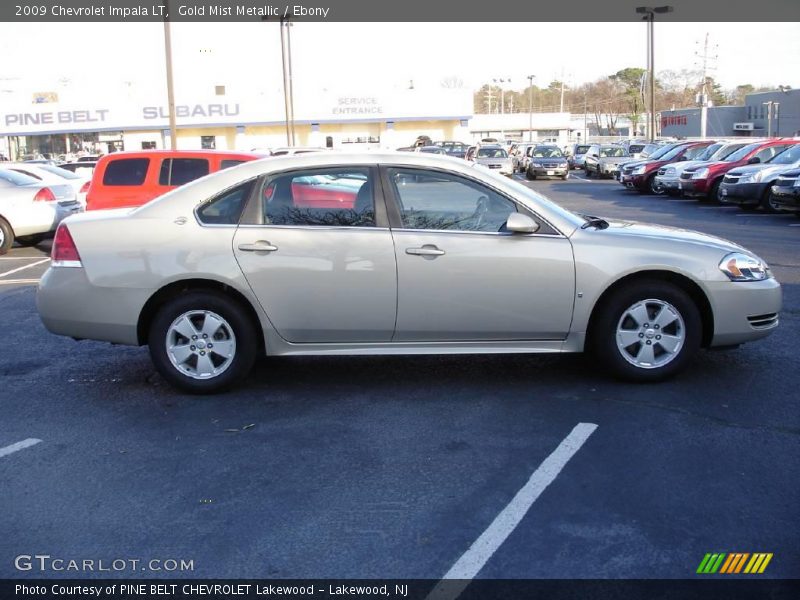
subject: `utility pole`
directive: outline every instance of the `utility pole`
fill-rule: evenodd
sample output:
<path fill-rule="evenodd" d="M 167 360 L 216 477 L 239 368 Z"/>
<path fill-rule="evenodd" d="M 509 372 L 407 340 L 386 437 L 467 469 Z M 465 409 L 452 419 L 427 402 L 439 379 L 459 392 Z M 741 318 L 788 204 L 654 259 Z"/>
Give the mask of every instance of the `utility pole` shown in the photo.
<path fill-rule="evenodd" d="M 655 95 L 654 45 L 654 19 L 656 13 L 661 14 L 675 11 L 673 6 L 666 5 L 658 7 L 636 7 L 636 13 L 645 15 L 642 19 L 648 23 L 648 61 L 650 102 L 649 117 L 649 139 L 651 142 L 655 140 L 656 134 Z"/>
<path fill-rule="evenodd" d="M 284 97 L 287 146 L 292 146 L 292 131 L 290 123 L 291 118 L 289 94 L 290 94 L 289 88 L 288 69 L 286 53 L 286 42 L 284 28 L 284 19 L 280 20 L 280 33 L 282 66 Z"/>
<path fill-rule="evenodd" d="M 492 108 L 493 92 L 491 87 L 487 87 L 485 94 L 485 101 L 487 110 L 487 114 L 492 114 Z"/>
<path fill-rule="evenodd" d="M 716 60 L 717 56 L 709 56 L 709 34 L 706 32 L 702 55 L 696 52 L 695 55 L 702 60 L 702 73 L 701 90 L 696 99 L 697 104 L 701 107 L 701 117 L 700 134 L 702 139 L 706 139 L 707 135 L 707 115 L 709 102 L 708 97 L 707 81 L 708 77 L 708 70 L 712 68 L 708 65 L 709 59 Z"/>
<path fill-rule="evenodd" d="M 170 139 L 171 150 L 177 150 L 177 139 L 174 91 L 171 44 L 171 35 L 170 22 L 165 15 L 164 24 L 164 38 L 168 104 Z M 168 14 L 169 9 L 168 2 L 165 2 L 166 9 L 164 14 Z"/>
<path fill-rule="evenodd" d="M 535 77 L 535 75 L 530 75 L 527 77 L 529 81 L 529 137 L 529 142 L 532 142 L 532 126 L 533 104 L 533 80 Z"/>
<path fill-rule="evenodd" d="M 777 104 L 776 102 L 772 101 L 762 102 L 763 105 L 767 106 L 767 115 L 768 133 L 767 137 L 772 137 L 772 124 L 773 106 Z"/>

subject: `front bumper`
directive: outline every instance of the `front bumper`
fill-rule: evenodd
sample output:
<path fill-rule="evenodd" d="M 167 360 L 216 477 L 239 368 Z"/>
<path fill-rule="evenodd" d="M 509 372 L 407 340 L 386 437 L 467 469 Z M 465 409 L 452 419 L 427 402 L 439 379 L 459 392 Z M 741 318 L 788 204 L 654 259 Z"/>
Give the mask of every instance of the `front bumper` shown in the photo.
<path fill-rule="evenodd" d="M 708 179 L 680 179 L 678 189 L 686 195 L 692 197 L 704 196 L 708 195 L 709 183 Z"/>
<path fill-rule="evenodd" d="M 768 183 L 729 183 L 721 182 L 720 189 L 721 202 L 725 204 L 750 205 L 758 205 L 764 192 L 770 184 Z"/>
<path fill-rule="evenodd" d="M 728 282 L 722 281 L 706 282 L 708 296 L 712 304 L 714 319 L 714 332 L 711 347 L 735 345 L 767 337 L 779 324 L 779 314 L 782 307 L 782 292 L 780 284 L 773 278 L 757 282 Z"/>
<path fill-rule="evenodd" d="M 679 177 L 670 177 L 661 175 L 657 175 L 655 179 L 656 183 L 663 189 L 668 193 L 675 192 L 680 192 L 680 181 L 681 181 Z"/>
<path fill-rule="evenodd" d="M 772 186 L 772 201 L 774 206 L 780 210 L 791 212 L 800 212 L 800 187 L 796 186 Z"/>
<path fill-rule="evenodd" d="M 538 177 L 546 177 L 550 176 L 555 177 L 562 177 L 569 172 L 569 167 L 538 167 L 530 166 L 529 171 L 533 174 Z"/>
<path fill-rule="evenodd" d="M 626 175 L 622 174 L 619 178 L 620 183 L 624 186 L 629 189 L 644 189 L 646 186 L 646 175 L 642 174 L 632 175 Z"/>

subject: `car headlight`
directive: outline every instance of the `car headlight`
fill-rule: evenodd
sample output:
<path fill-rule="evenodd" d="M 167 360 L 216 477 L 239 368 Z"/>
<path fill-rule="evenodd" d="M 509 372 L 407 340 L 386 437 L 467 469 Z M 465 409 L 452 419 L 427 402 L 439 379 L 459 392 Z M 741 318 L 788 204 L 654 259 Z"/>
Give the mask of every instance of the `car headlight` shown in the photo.
<path fill-rule="evenodd" d="M 702 179 L 707 178 L 707 177 L 709 173 L 709 169 L 707 168 L 703 168 L 694 172 L 692 176 L 692 179 Z"/>
<path fill-rule="evenodd" d="M 763 171 L 758 171 L 753 173 L 748 173 L 744 175 L 740 178 L 739 183 L 756 183 L 761 181 L 763 176 Z"/>
<path fill-rule="evenodd" d="M 635 168 L 632 172 L 633 175 L 640 175 L 644 173 L 646 169 L 646 167 L 644 166 L 640 166 Z"/>
<path fill-rule="evenodd" d="M 759 281 L 764 280 L 770 277 L 770 273 L 768 265 L 756 257 L 747 254 L 734 252 L 725 256 L 719 264 L 719 269 L 729 277 L 733 281 L 743 282 L 746 281 Z"/>

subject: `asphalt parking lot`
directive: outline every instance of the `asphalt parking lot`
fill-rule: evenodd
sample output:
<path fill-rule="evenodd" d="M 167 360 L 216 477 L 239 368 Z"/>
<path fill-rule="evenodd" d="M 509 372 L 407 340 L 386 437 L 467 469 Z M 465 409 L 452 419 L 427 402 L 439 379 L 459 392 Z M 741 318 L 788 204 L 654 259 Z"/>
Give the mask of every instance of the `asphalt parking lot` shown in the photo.
<path fill-rule="evenodd" d="M 16 249 L 0 260 L 0 323 L 5 334 L 0 369 L 0 577 L 110 576 L 106 573 L 18 570 L 16 556 L 42 554 L 66 560 L 129 561 L 115 576 L 234 578 L 440 578 L 457 566 L 463 578 L 690 578 L 707 552 L 766 552 L 775 554 L 762 577 L 800 578 L 800 424 L 797 346 L 800 335 L 800 222 L 795 216 L 764 215 L 687 200 L 637 195 L 610 181 L 584 180 L 579 174 L 568 179 L 527 183 L 568 208 L 591 214 L 697 229 L 737 241 L 765 258 L 784 287 L 783 323 L 770 338 L 727 352 L 705 352 L 677 379 L 653 386 L 613 382 L 582 356 L 510 356 L 281 358 L 260 361 L 254 374 L 233 393 L 214 397 L 190 397 L 171 390 L 155 373 L 146 350 L 53 337 L 44 330 L 35 311 L 35 284 L 47 265 L 47 247 Z M 191 570 L 157 570 L 168 561 L 192 561 Z M 487 543 L 470 555 L 470 547 L 480 538 Z"/>

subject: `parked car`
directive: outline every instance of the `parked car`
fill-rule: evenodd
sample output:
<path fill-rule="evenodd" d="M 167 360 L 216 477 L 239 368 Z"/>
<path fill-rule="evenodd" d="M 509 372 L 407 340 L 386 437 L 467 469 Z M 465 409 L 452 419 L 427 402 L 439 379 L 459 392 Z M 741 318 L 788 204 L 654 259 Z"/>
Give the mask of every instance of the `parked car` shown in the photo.
<path fill-rule="evenodd" d="M 529 161 L 527 162 L 526 175 L 527 179 L 535 179 L 538 177 L 559 177 L 565 180 L 569 177 L 569 166 L 566 158 L 559 147 L 551 145 L 537 145 L 529 150 Z"/>
<path fill-rule="evenodd" d="M 618 145 L 595 144 L 590 146 L 584 158 L 584 170 L 587 178 L 596 175 L 600 178 L 607 177 L 615 178 L 619 172 L 621 164 L 627 161 L 628 156 L 624 148 Z"/>
<path fill-rule="evenodd" d="M 438 354 L 590 351 L 605 371 L 633 381 L 655 381 L 673 375 L 690 363 L 699 347 L 727 347 L 767 336 L 778 326 L 782 292 L 766 263 L 735 243 L 700 233 L 574 214 L 494 170 L 423 153 L 317 155 L 252 162 L 196 181 L 135 210 L 72 216 L 57 229 L 50 266 L 40 282 L 36 304 L 45 327 L 57 335 L 134 345 L 148 345 L 155 367 L 169 383 L 193 393 L 215 392 L 241 382 L 259 355 Z M 305 208 L 295 204 L 291 186 L 297 178 L 322 176 L 362 181 L 351 208 Z"/>
<path fill-rule="evenodd" d="M 793 212 L 796 216 L 800 217 L 800 169 L 795 169 L 783 173 L 777 178 L 771 188 L 772 196 L 772 206 L 782 212 Z"/>
<path fill-rule="evenodd" d="M 92 176 L 97 163 L 88 161 L 79 162 L 59 163 L 57 166 L 62 169 L 69 171 L 77 175 L 91 179 Z"/>
<path fill-rule="evenodd" d="M 582 169 L 584 165 L 584 159 L 587 152 L 591 146 L 591 144 L 575 144 L 572 149 L 572 154 L 568 157 L 569 169 Z"/>
<path fill-rule="evenodd" d="M 271 149 L 269 156 L 292 156 L 302 154 L 317 152 L 323 152 L 327 150 L 326 148 L 316 147 L 309 147 L 296 146 L 292 147 L 283 147 Z"/>
<path fill-rule="evenodd" d="M 139 206 L 179 186 L 211 173 L 249 161 L 263 158 L 261 154 L 205 150 L 193 151 L 148 150 L 135 152 L 117 152 L 100 158 L 94 172 L 87 197 L 87 210 L 93 210 Z"/>
<path fill-rule="evenodd" d="M 443 148 L 439 146 L 434 145 L 432 146 L 420 146 L 415 148 L 415 151 L 429 154 L 446 155 L 448 154 Z"/>
<path fill-rule="evenodd" d="M 439 146 L 444 149 L 447 155 L 457 158 L 464 158 L 468 147 L 468 145 L 457 141 L 441 141 L 433 143 L 437 146 Z"/>
<path fill-rule="evenodd" d="M 68 184 L 57 184 L 47 183 L 16 171 L 2 167 L 0 171 L 0 255 L 7 253 L 15 241 L 24 246 L 35 245 L 52 233 L 63 219 L 82 210 L 72 187 Z"/>
<path fill-rule="evenodd" d="M 512 165 L 515 172 L 524 173 L 527 169 L 528 164 L 530 157 L 530 150 L 538 144 L 533 143 L 520 143 L 512 154 Z"/>
<path fill-rule="evenodd" d="M 91 176 L 83 176 L 61 168 L 47 164 L 13 163 L 7 163 L 2 167 L 16 171 L 48 184 L 52 184 L 57 186 L 66 184 L 70 186 L 73 190 L 77 199 L 81 204 L 84 209 L 86 205 L 86 198 L 91 180 Z"/>
<path fill-rule="evenodd" d="M 500 173 L 509 177 L 513 176 L 513 168 L 511 159 L 506 150 L 502 146 L 490 144 L 476 146 L 473 156 L 473 161 L 490 169 L 496 170 Z"/>
<path fill-rule="evenodd" d="M 756 164 L 732 169 L 725 174 L 719 189 L 719 199 L 724 204 L 736 204 L 746 208 L 756 208 L 760 206 L 765 212 L 772 213 L 779 212 L 773 201 L 772 186 L 780 175 L 800 167 L 800 144 L 795 144 L 762 164 Z"/>
<path fill-rule="evenodd" d="M 620 173 L 620 182 L 629 189 L 633 189 L 641 193 L 649 193 L 659 195 L 665 193 L 664 189 L 659 186 L 656 177 L 660 168 L 669 163 L 692 160 L 702 153 L 712 141 L 702 141 L 698 142 L 684 142 L 667 145 L 653 154 L 645 160 L 625 164 Z"/>
<path fill-rule="evenodd" d="M 698 165 L 704 162 L 723 160 L 728 156 L 737 150 L 748 144 L 745 142 L 715 142 L 707 147 L 704 151 L 693 160 L 682 161 L 668 164 L 658 169 L 656 177 L 656 185 L 662 189 L 669 195 L 682 195 L 680 188 L 680 175 L 687 169 Z"/>
<path fill-rule="evenodd" d="M 737 167 L 765 162 L 797 142 L 783 139 L 773 139 L 771 140 L 755 142 L 744 146 L 721 161 L 703 163 L 687 169 L 680 175 L 680 189 L 686 196 L 712 199 L 720 201 L 721 197 L 720 187 L 724 176 L 727 172 Z"/>

